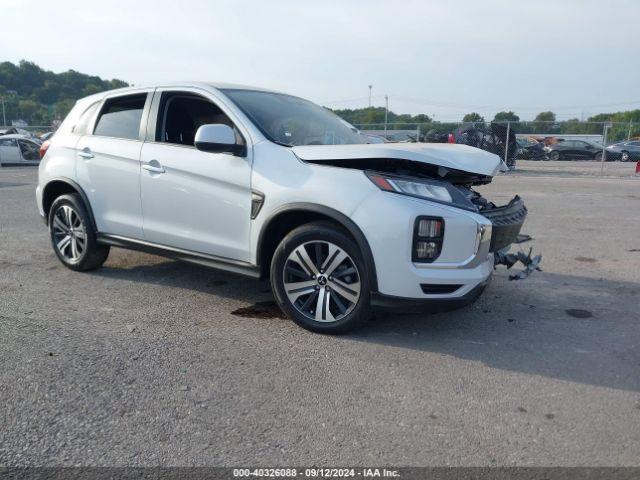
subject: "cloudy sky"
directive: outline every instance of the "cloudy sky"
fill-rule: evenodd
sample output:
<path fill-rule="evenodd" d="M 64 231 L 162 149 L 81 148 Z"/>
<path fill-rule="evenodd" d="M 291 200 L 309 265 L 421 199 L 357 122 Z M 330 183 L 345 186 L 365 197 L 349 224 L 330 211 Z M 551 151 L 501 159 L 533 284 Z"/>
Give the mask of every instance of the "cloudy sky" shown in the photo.
<path fill-rule="evenodd" d="M 529 0 L 525 1 L 475 0 L 440 1 L 400 0 L 208 0 L 50 1 L 0 0 L 1 24 L 0 61 L 27 59 L 56 72 L 72 69 L 137 84 L 167 80 L 215 80 L 268 87 L 292 93 L 332 107 L 355 108 L 368 105 L 368 85 L 373 84 L 373 105 L 383 105 L 387 93 L 391 109 L 399 113 L 427 113 L 441 120 L 459 120 L 463 114 L 474 110 L 491 117 L 497 110 L 512 109 L 524 119 L 551 108 L 562 119 L 640 107 L 640 0 Z"/>

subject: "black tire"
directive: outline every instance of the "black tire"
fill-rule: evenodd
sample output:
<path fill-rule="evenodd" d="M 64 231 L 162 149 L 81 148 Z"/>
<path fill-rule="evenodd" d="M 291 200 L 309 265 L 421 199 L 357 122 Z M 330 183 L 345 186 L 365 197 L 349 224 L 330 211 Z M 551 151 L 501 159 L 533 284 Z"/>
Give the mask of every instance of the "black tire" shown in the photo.
<path fill-rule="evenodd" d="M 315 222 L 298 227 L 285 236 L 276 249 L 271 264 L 270 278 L 273 294 L 280 307 L 286 315 L 301 327 L 314 332 L 329 334 L 338 334 L 350 331 L 364 324 L 371 317 L 370 294 L 371 280 L 368 276 L 367 270 L 358 246 L 343 229 L 329 222 Z M 329 263 L 330 245 L 342 250 L 348 257 L 345 262 L 335 268 L 336 273 L 340 269 L 352 271 L 354 268 L 345 268 L 352 263 L 355 268 L 354 278 L 359 281 L 359 296 L 356 302 L 350 302 L 339 296 L 339 289 L 329 287 L 335 285 L 335 279 L 328 277 L 324 284 L 320 282 L 322 275 L 317 276 L 319 286 L 312 287 L 318 290 L 326 289 L 330 293 L 314 292 L 301 296 L 296 307 L 285 290 L 285 278 L 291 270 L 291 257 L 300 248 L 315 247 L 316 242 L 326 246 L 327 252 L 325 257 L 316 251 L 314 258 L 308 257 L 321 274 L 325 271 L 321 270 L 323 260 Z M 323 299 L 333 293 L 334 310 L 345 307 L 345 302 L 350 306 L 335 316 L 341 318 L 331 321 L 317 321 L 302 312 L 301 303 L 308 303 L 313 309 L 313 304 L 320 305 L 319 297 L 321 293 Z M 325 311 L 330 312 L 332 307 L 330 299 L 325 307 L 323 302 L 321 318 L 325 317 Z M 303 269 L 299 273 L 309 275 L 305 281 L 313 283 L 317 279 Z M 319 254 L 322 258 L 317 260 Z M 336 302 L 341 303 L 340 308 Z M 340 278 L 338 273 L 335 277 Z M 347 279 L 352 280 L 350 275 Z M 330 318 L 334 318 L 332 313 Z"/>
<path fill-rule="evenodd" d="M 601 153 L 603 152 L 598 152 L 594 154 L 593 159 L 593 160 L 598 161 L 602 161 L 603 154 Z"/>
<path fill-rule="evenodd" d="M 65 194 L 55 199 L 49 211 L 48 223 L 52 247 L 59 260 L 68 268 L 75 271 L 87 271 L 97 269 L 103 265 L 109 255 L 110 247 L 98 244 L 96 238 L 96 232 L 92 225 L 86 208 L 79 194 Z M 70 214 L 79 227 L 64 230 L 65 216 L 70 209 L 74 213 Z M 70 246 L 65 243 L 62 249 L 57 245 L 66 240 L 67 236 L 74 238 L 68 242 L 77 245 L 73 254 Z M 80 233 L 84 233 L 84 241 L 80 244 L 82 237 Z M 82 251 L 78 252 L 81 245 Z"/>
<path fill-rule="evenodd" d="M 628 151 L 623 151 L 622 150 L 620 160 L 623 162 L 627 162 L 632 160 Z"/>
<path fill-rule="evenodd" d="M 549 160 L 556 161 L 561 159 L 561 156 L 559 152 L 554 150 L 549 153 L 548 158 Z"/>

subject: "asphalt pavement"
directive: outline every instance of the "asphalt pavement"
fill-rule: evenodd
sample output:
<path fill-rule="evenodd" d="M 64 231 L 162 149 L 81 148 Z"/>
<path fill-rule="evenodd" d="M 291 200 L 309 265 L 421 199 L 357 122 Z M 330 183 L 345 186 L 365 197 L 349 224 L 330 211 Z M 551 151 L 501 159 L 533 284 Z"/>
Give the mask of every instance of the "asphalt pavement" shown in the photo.
<path fill-rule="evenodd" d="M 599 178 L 594 162 L 519 162 L 519 169 L 480 189 L 484 195 L 503 202 L 518 192 L 530 208 L 524 231 L 534 237 L 533 249 L 543 254 L 542 270 L 525 281 L 509 281 L 507 270 L 498 270 L 484 295 L 473 305 L 455 312 L 432 315 L 379 314 L 368 326 L 354 334 L 337 337 L 308 333 L 283 317 L 274 305 L 267 283 L 144 254 L 114 248 L 104 268 L 90 273 L 74 273 L 58 263 L 36 210 L 34 195 L 37 172 L 35 168 L 0 168 L 0 466 L 46 465 L 218 465 L 222 466 L 349 465 L 539 465 L 640 466 L 640 179 L 633 176 L 634 164 L 608 164 L 605 178 Z"/>

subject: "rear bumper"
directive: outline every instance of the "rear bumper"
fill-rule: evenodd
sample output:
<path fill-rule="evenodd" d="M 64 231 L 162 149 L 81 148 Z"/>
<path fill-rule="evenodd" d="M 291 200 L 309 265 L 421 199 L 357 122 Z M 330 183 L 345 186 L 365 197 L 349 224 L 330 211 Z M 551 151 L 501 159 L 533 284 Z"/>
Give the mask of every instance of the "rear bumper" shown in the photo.
<path fill-rule="evenodd" d="M 490 281 L 491 277 L 477 285 L 465 294 L 461 296 L 453 298 L 435 299 L 431 298 L 427 299 L 420 299 L 408 297 L 402 297 L 382 294 L 377 292 L 372 294 L 371 302 L 373 306 L 381 309 L 388 310 L 427 313 L 435 313 L 456 310 L 472 303 L 480 296 Z"/>

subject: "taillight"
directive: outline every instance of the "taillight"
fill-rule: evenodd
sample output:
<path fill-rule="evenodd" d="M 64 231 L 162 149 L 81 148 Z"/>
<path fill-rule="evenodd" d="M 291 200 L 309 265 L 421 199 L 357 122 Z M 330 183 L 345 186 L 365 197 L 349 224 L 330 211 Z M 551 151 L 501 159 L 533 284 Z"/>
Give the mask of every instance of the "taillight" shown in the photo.
<path fill-rule="evenodd" d="M 49 140 L 46 141 L 45 142 L 44 141 L 39 150 L 39 156 L 42 160 L 51 144 Z"/>

